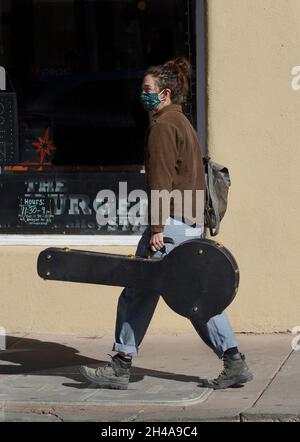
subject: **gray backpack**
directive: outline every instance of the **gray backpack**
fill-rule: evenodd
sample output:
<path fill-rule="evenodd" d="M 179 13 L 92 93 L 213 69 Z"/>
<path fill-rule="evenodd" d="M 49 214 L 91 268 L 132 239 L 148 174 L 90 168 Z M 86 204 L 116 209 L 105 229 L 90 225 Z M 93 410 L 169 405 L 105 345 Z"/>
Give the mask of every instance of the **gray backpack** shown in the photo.
<path fill-rule="evenodd" d="M 210 234 L 212 236 L 216 236 L 219 232 L 220 226 L 220 222 L 224 216 L 227 208 L 228 192 L 231 184 L 229 172 L 227 168 L 210 160 L 210 157 L 204 157 L 203 161 L 205 169 L 205 177 L 206 193 L 204 213 L 205 227 L 209 228 Z"/>

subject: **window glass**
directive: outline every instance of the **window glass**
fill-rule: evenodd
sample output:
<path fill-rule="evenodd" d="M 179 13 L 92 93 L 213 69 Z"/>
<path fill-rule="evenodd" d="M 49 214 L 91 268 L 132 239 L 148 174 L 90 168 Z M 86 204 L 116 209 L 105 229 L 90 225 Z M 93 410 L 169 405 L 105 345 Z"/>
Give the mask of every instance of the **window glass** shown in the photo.
<path fill-rule="evenodd" d="M 87 226 L 88 216 L 95 221 L 91 203 L 91 214 L 79 207 L 77 214 L 70 210 L 70 195 L 86 195 L 92 203 L 97 193 L 104 185 L 110 187 L 119 182 L 121 176 L 132 186 L 144 187 L 144 176 L 140 174 L 144 159 L 144 137 L 148 122 L 148 116 L 139 103 L 139 98 L 143 73 L 148 66 L 161 63 L 176 56 L 187 56 L 195 68 L 195 0 L 0 0 L 0 63 L 8 73 L 7 83 L 9 91 L 15 91 L 18 104 L 18 140 L 17 153 L 1 157 L 0 194 L 0 232 L 75 233 L 107 233 L 107 229 Z M 29 193 L 34 198 L 46 198 L 41 205 L 43 213 L 48 220 L 43 224 L 40 217 L 23 219 L 20 212 Z M 196 85 L 194 76 L 191 81 L 191 89 L 184 111 L 195 126 L 196 119 Z M 39 184 L 44 182 L 55 183 L 64 182 L 60 190 L 66 197 L 63 215 L 58 208 L 55 198 L 55 184 L 49 184 L 50 191 Z M 36 214 L 38 203 L 31 202 Z M 116 227 L 116 231 L 133 231 Z M 76 219 L 80 221 L 78 227 L 65 227 L 76 225 Z M 83 228 L 81 218 L 86 219 Z M 0 100 L 5 99 L 1 91 Z"/>

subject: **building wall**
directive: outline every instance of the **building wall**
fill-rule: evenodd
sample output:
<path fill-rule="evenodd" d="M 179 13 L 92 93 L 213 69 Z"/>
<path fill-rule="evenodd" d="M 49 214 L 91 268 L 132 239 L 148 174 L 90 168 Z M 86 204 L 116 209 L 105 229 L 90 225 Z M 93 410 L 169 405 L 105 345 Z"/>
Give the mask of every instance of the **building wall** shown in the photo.
<path fill-rule="evenodd" d="M 65 282 L 47 281 L 39 278 L 36 272 L 37 255 L 46 247 L 16 246 L 2 246 L 0 256 L 0 268 L 2 268 L 0 305 L 1 319 L 0 325 L 6 329 L 8 333 L 15 332 L 22 332 L 79 333 L 83 335 L 98 335 L 104 332 L 110 332 L 114 335 L 114 326 L 118 297 L 121 291 L 120 287 L 113 287 Z M 187 329 L 187 321 L 170 310 L 161 299 L 151 325 L 151 330 L 179 331 Z M 135 247 L 102 246 L 96 247 L 73 246 L 70 248 L 84 249 L 109 253 L 116 253 L 125 254 L 134 253 Z"/>
<path fill-rule="evenodd" d="M 300 92 L 291 88 L 291 68 L 300 64 L 300 0 L 208 0 L 208 147 L 211 158 L 229 167 L 232 181 L 228 210 L 218 240 L 231 250 L 239 263 L 241 275 L 240 289 L 236 299 L 228 311 L 235 330 L 258 332 L 285 331 L 300 323 L 300 286 L 298 272 L 300 257 L 300 238 L 298 229 L 300 190 L 299 184 L 300 138 Z M 100 286 L 44 281 L 36 275 L 36 257 L 44 247 L 22 246 L 0 246 L 1 280 L 0 305 L 1 325 L 9 332 L 31 332 L 80 333 L 86 335 L 97 335 L 109 331 L 113 335 L 117 301 L 121 289 Z M 169 310 L 161 299 L 150 327 L 151 331 L 186 331 L 192 328 L 189 322 Z M 84 248 L 111 253 L 134 253 L 134 247 L 105 246 Z"/>
<path fill-rule="evenodd" d="M 235 329 L 246 331 L 285 331 L 300 323 L 300 281 L 298 268 L 300 259 L 299 211 L 300 189 L 299 182 L 300 146 L 300 91 L 294 91 L 291 86 L 293 66 L 300 64 L 300 1 L 294 0 L 208 0 L 209 30 L 208 46 L 209 62 L 208 91 L 209 102 L 208 115 L 209 150 L 213 159 L 229 167 L 232 180 L 228 212 L 223 222 L 220 239 L 236 256 L 241 272 L 241 283 L 239 293 L 229 312 Z"/>

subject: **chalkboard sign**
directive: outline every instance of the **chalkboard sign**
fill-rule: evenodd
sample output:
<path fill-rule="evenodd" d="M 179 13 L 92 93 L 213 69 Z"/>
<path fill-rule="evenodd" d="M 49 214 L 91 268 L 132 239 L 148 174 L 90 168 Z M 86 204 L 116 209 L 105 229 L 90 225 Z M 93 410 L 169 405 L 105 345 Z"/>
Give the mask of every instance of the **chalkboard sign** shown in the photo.
<path fill-rule="evenodd" d="M 15 164 L 19 161 L 18 116 L 17 107 L 17 103 L 16 94 L 13 92 L 0 92 L 0 166 Z"/>
<path fill-rule="evenodd" d="M 140 235 L 146 226 L 133 223 L 130 217 L 131 210 L 138 206 L 138 216 L 146 212 L 146 207 L 142 201 L 130 192 L 140 189 L 146 193 L 146 184 L 145 175 L 137 172 L 103 172 L 98 173 L 78 173 L 74 174 L 60 173 L 17 173 L 0 175 L 0 234 L 14 233 L 29 234 L 67 234 L 123 235 Z M 107 212 L 107 205 L 103 202 L 97 202 L 98 192 L 105 189 L 111 191 L 116 196 L 115 219 L 104 225 L 99 224 L 97 215 L 103 210 Z"/>
<path fill-rule="evenodd" d="M 37 196 L 33 196 L 29 194 L 25 195 L 22 199 L 21 197 L 20 206 L 20 210 L 18 215 L 21 222 L 28 225 L 37 226 L 44 226 L 51 225 L 54 217 L 54 215 L 51 211 L 51 205 L 50 207 L 51 200 L 43 195 Z"/>

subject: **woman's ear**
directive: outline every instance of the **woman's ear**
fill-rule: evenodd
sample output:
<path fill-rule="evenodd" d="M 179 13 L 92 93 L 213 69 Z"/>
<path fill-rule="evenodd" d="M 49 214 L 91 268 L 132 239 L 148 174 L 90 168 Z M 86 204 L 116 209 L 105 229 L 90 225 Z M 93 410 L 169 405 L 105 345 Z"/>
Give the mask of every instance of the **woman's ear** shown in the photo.
<path fill-rule="evenodd" d="M 169 98 L 171 101 L 171 90 L 169 88 L 165 88 L 161 93 L 163 98 L 163 101 L 167 100 Z"/>
<path fill-rule="evenodd" d="M 171 98 L 171 90 L 169 88 L 165 88 L 165 90 L 164 90 L 166 95 L 170 98 Z"/>

